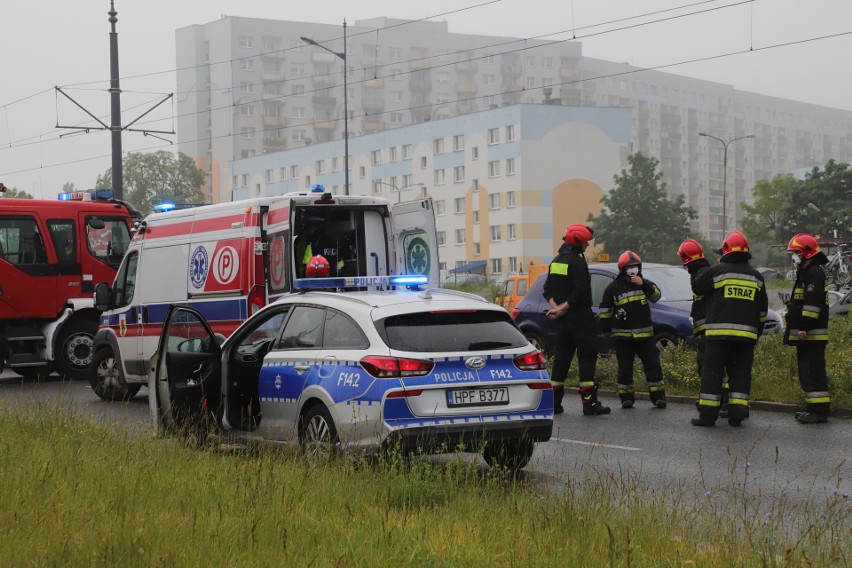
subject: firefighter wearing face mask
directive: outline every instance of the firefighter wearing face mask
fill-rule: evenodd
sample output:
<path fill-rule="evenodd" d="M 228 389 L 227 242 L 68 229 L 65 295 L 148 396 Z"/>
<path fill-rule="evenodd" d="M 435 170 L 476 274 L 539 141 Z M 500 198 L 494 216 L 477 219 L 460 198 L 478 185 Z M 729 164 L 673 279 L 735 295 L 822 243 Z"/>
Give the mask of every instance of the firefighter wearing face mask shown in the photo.
<path fill-rule="evenodd" d="M 593 230 L 585 225 L 573 224 L 568 227 L 557 255 L 550 264 L 542 293 L 552 307 L 545 315 L 556 322 L 557 338 L 555 358 L 551 376 L 554 394 L 554 411 L 557 415 L 563 411 L 562 402 L 564 394 L 564 386 L 573 357 L 576 353 L 579 366 L 579 391 L 584 415 L 595 415 L 608 414 L 611 409 L 598 402 L 595 375 L 598 352 L 595 321 L 592 306 L 591 279 L 587 263 L 583 254 L 593 236 Z"/>
<path fill-rule="evenodd" d="M 665 393 L 659 352 L 653 338 L 654 334 L 649 302 L 657 302 L 662 295 L 656 285 L 641 275 L 641 258 L 629 249 L 620 256 L 618 262 L 619 274 L 605 289 L 600 307 L 600 321 L 604 339 L 612 336 L 618 367 L 618 391 L 622 408 L 627 409 L 634 407 L 635 399 L 633 372 L 634 360 L 638 356 L 643 365 L 651 402 L 657 408 L 662 409 L 666 407 Z"/>
<path fill-rule="evenodd" d="M 699 416 L 690 422 L 696 426 L 713 426 L 718 418 L 721 405 L 723 378 L 727 368 L 730 383 L 728 421 L 731 426 L 739 426 L 748 415 L 748 400 L 750 395 L 754 349 L 765 324 L 768 307 L 768 298 L 762 275 L 749 264 L 750 255 L 747 238 L 740 232 L 736 231 L 726 236 L 718 253 L 722 255 L 719 263 L 707 269 L 697 277 L 692 286 L 695 294 L 707 297 L 707 311 L 705 335 L 706 344 L 698 406 Z"/>
<path fill-rule="evenodd" d="M 801 423 L 819 423 L 827 421 L 830 411 L 830 399 L 826 372 L 825 351 L 828 340 L 828 312 L 826 275 L 821 266 L 829 261 L 821 250 L 817 240 L 810 234 L 803 233 L 793 236 L 786 249 L 793 254 L 793 262 L 797 265 L 796 278 L 788 308 L 784 343 L 796 347 L 798 373 L 801 386 L 805 394 L 806 410 L 794 414 L 795 419 Z"/>

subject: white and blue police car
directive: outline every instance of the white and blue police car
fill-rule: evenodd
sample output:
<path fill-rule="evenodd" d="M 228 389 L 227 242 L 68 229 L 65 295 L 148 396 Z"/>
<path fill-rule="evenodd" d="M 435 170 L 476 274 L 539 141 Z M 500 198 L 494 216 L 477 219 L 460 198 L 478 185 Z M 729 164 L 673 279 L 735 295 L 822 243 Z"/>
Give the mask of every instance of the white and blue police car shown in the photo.
<path fill-rule="evenodd" d="M 204 424 L 243 440 L 298 443 L 309 453 L 331 453 L 340 448 L 374 450 L 397 448 L 406 452 L 432 453 L 481 451 L 489 465 L 520 469 L 530 461 L 535 443 L 550 440 L 553 422 L 553 397 L 544 356 L 527 341 L 505 310 L 474 295 L 443 289 L 417 289 L 418 277 L 318 278 L 295 282 L 302 291 L 285 296 L 248 318 L 226 341 L 214 334 L 197 310 L 173 305 L 163 328 L 158 353 L 152 360 L 149 388 L 152 414 L 158 427 L 180 431 L 185 425 Z"/>

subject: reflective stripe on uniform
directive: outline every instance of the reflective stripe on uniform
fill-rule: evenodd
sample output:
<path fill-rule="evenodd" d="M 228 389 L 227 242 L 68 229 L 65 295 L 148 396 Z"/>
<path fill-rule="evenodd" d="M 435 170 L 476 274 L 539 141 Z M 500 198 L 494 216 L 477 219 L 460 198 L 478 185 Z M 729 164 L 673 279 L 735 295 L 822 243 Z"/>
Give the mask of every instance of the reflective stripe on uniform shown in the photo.
<path fill-rule="evenodd" d="M 605 319 L 613 317 L 612 316 L 612 309 L 610 308 L 600 308 L 599 312 L 599 316 L 601 319 Z"/>
<path fill-rule="evenodd" d="M 621 394 L 630 394 L 634 393 L 634 386 L 632 385 L 627 385 L 619 384 L 617 385 L 618 389 L 618 393 Z"/>
<path fill-rule="evenodd" d="M 701 318 L 703 319 L 695 320 L 693 323 L 693 332 L 696 333 L 703 331 L 706 329 L 706 318 Z"/>
<path fill-rule="evenodd" d="M 828 329 L 816 329 L 808 330 L 805 341 L 828 341 Z M 788 340 L 792 342 L 795 341 L 801 341 L 798 337 L 799 329 L 790 329 Z"/>
<path fill-rule="evenodd" d="M 729 397 L 728 404 L 734 404 L 739 405 L 748 406 L 749 394 L 731 391 L 729 393 Z"/>
<path fill-rule="evenodd" d="M 808 305 L 803 305 L 801 314 L 803 317 L 818 318 L 822 309 L 818 306 Z"/>
<path fill-rule="evenodd" d="M 761 287 L 759 279 L 753 275 L 741 273 L 727 273 L 718 275 L 714 279 L 714 288 L 718 288 L 730 284 L 736 285 Z"/>
<path fill-rule="evenodd" d="M 580 387 L 591 387 L 595 386 L 595 385 L 594 381 L 580 381 L 579 384 Z"/>
<path fill-rule="evenodd" d="M 664 386 L 662 381 L 658 382 L 648 382 L 649 392 L 657 392 L 662 391 L 664 390 Z"/>
<path fill-rule="evenodd" d="M 634 301 L 646 301 L 646 296 L 644 292 L 640 290 L 636 290 L 615 296 L 615 305 L 623 305 L 629 302 Z"/>
<path fill-rule="evenodd" d="M 742 337 L 746 338 L 757 339 L 757 327 L 728 323 L 721 323 L 719 324 L 707 324 L 705 333 L 708 337 L 713 336 L 721 336 Z"/>
<path fill-rule="evenodd" d="M 829 392 L 825 391 L 814 391 L 805 393 L 805 402 L 811 404 L 830 403 L 830 397 Z"/>
<path fill-rule="evenodd" d="M 550 265 L 549 272 L 550 274 L 563 275 L 567 275 L 568 271 L 568 264 L 562 263 L 552 262 Z"/>
<path fill-rule="evenodd" d="M 648 295 L 648 300 L 653 302 L 659 300 L 660 296 L 661 298 L 661 293 L 659 289 L 655 287 L 654 291 L 649 297 Z"/>

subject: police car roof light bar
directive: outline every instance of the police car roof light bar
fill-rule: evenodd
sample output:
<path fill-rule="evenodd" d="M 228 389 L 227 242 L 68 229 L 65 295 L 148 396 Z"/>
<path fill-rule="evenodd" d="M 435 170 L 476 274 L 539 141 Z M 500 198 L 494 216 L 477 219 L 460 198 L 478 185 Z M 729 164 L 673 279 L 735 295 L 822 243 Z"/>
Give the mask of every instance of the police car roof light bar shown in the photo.
<path fill-rule="evenodd" d="M 395 276 L 381 276 L 347 277 L 309 278 L 301 278 L 295 280 L 294 287 L 301 290 L 318 289 L 335 289 L 356 288 L 372 286 L 380 287 L 389 286 L 403 286 L 413 288 L 428 283 L 428 277 L 424 276 L 406 275 L 399 275 Z"/>

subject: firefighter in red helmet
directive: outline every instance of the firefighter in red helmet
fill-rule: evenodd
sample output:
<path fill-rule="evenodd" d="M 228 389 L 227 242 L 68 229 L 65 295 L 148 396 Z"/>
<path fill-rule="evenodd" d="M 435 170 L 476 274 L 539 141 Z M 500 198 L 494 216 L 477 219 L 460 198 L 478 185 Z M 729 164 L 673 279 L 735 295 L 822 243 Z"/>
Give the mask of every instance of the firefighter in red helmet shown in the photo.
<path fill-rule="evenodd" d="M 329 262 L 323 255 L 315 255 L 308 260 L 305 267 L 305 273 L 308 278 L 317 278 L 328 277 L 329 273 Z"/>
<path fill-rule="evenodd" d="M 618 366 L 617 376 L 619 397 L 623 409 L 633 408 L 635 401 L 633 372 L 634 360 L 638 356 L 643 365 L 651 402 L 658 409 L 666 408 L 665 392 L 659 351 L 654 340 L 654 332 L 649 303 L 658 301 L 661 296 L 659 288 L 651 281 L 643 277 L 641 272 L 642 262 L 637 254 L 628 250 L 620 256 L 618 262 L 619 274 L 605 289 L 599 311 L 603 338 L 612 337 Z"/>
<path fill-rule="evenodd" d="M 805 394 L 806 410 L 794 413 L 794 417 L 801 423 L 818 423 L 827 421 L 830 411 L 830 399 L 826 371 L 825 352 L 828 339 L 828 315 L 826 275 L 821 266 L 829 261 L 821 250 L 818 241 L 810 234 L 802 233 L 794 236 L 789 242 L 787 250 L 792 253 L 794 262 L 797 266 L 796 278 L 788 308 L 784 343 L 796 347 L 797 363 L 800 384 Z"/>
<path fill-rule="evenodd" d="M 718 253 L 722 255 L 719 263 L 702 272 L 693 283 L 693 293 L 707 298 L 705 338 L 706 343 L 698 405 L 699 417 L 690 421 L 697 426 L 713 426 L 718 418 L 721 406 L 724 372 L 728 370 L 730 387 L 728 406 L 728 423 L 738 427 L 747 416 L 755 345 L 764 328 L 768 306 L 768 298 L 762 275 L 749 264 L 750 255 L 747 238 L 740 232 L 734 231 L 726 236 Z"/>
<path fill-rule="evenodd" d="M 598 352 L 595 321 L 592 309 L 591 281 L 587 263 L 583 254 L 593 236 L 593 229 L 581 224 L 571 224 L 567 229 L 557 255 L 550 264 L 544 286 L 543 292 L 551 307 L 546 316 L 556 321 L 557 333 L 557 343 L 554 363 L 551 375 L 554 393 L 554 411 L 557 415 L 563 411 L 564 386 L 573 357 L 576 352 L 579 368 L 579 387 L 584 415 L 597 415 L 610 413 L 610 408 L 602 405 L 598 400 L 595 376 Z"/>

